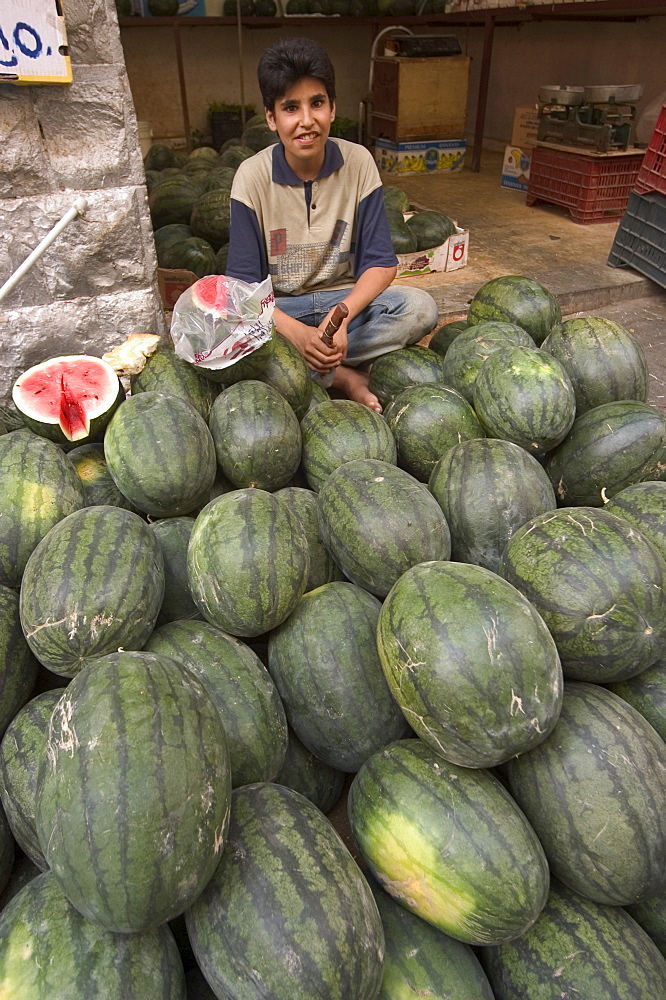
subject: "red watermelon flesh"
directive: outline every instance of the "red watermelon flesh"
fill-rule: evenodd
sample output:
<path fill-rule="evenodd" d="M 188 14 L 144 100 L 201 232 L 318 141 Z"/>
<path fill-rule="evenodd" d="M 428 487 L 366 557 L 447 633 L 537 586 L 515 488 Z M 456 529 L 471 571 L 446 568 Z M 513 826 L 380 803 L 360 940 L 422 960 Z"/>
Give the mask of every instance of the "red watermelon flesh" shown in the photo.
<path fill-rule="evenodd" d="M 229 295 L 228 280 L 224 275 L 210 275 L 198 280 L 192 287 L 192 300 L 201 310 L 218 314 L 222 316 L 227 316 Z"/>
<path fill-rule="evenodd" d="M 54 358 L 30 368 L 19 377 L 13 389 L 13 401 L 33 430 L 53 439 L 75 442 L 89 438 L 92 429 L 103 427 L 122 398 L 119 379 L 111 365 L 99 358 L 82 355 Z"/>

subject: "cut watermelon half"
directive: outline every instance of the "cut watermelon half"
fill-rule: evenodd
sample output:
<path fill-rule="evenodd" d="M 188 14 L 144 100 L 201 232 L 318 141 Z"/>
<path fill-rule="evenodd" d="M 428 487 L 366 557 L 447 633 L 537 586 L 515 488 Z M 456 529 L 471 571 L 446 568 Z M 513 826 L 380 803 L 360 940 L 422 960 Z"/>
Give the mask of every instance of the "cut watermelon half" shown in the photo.
<path fill-rule="evenodd" d="M 35 432 L 60 444 L 100 440 L 107 424 L 116 408 L 124 398 L 124 391 L 118 376 L 110 364 L 94 356 L 79 355 L 53 358 L 30 368 L 20 376 L 15 385 L 12 394 L 15 405 L 23 416 L 26 424 Z"/>
<path fill-rule="evenodd" d="M 228 278 L 223 275 L 210 275 L 198 280 L 192 287 L 192 302 L 202 311 L 216 314 L 222 317 L 226 316 L 228 311 L 229 289 Z"/>

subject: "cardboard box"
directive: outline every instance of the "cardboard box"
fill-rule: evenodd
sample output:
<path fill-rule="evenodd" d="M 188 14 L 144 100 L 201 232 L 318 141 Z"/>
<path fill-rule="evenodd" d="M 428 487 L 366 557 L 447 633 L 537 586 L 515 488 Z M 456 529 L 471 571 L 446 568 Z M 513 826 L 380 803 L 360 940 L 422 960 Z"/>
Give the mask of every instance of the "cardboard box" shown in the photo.
<path fill-rule="evenodd" d="M 466 56 L 428 57 L 405 57 L 393 56 L 387 58 L 377 57 L 373 59 L 373 71 L 370 131 L 372 136 L 397 143 L 422 140 L 454 138 L 465 135 L 468 83 L 471 58 Z"/>
<path fill-rule="evenodd" d="M 177 300 L 183 292 L 198 280 L 197 276 L 191 271 L 184 269 L 167 269 L 158 267 L 157 271 L 158 281 L 158 286 L 162 303 L 165 309 L 172 310 Z"/>
<path fill-rule="evenodd" d="M 514 116 L 513 129 L 511 139 L 511 145 L 528 151 L 534 148 L 537 142 L 538 127 L 539 119 L 538 110 L 536 105 L 516 107 Z"/>
<path fill-rule="evenodd" d="M 466 145 L 463 139 L 441 140 L 426 140 L 415 142 L 396 143 L 385 140 L 375 139 L 374 154 L 379 170 L 386 173 L 400 175 L 410 173 L 425 174 L 439 172 L 456 172 L 463 169 Z"/>
<path fill-rule="evenodd" d="M 531 153 L 521 148 L 511 145 L 505 147 L 505 152 L 501 178 L 501 186 L 507 188 L 523 191 L 527 191 L 530 171 Z"/>
<path fill-rule="evenodd" d="M 456 233 L 450 237 L 443 243 L 431 249 L 405 254 L 397 254 L 398 262 L 397 277 L 411 277 L 436 272 L 444 272 L 456 270 L 467 265 L 468 259 L 469 231 L 462 229 L 456 225 Z M 414 213 L 405 213 L 406 220 Z"/>

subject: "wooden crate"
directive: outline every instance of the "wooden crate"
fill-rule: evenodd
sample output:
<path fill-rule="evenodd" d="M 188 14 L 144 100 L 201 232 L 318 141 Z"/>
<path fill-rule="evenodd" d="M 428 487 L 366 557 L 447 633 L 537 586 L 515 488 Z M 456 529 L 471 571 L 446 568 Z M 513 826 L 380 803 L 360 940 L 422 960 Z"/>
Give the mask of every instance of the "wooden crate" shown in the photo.
<path fill-rule="evenodd" d="M 454 137 L 463 138 L 465 134 L 466 112 L 470 58 L 465 56 L 421 58 L 382 57 L 374 59 L 371 122 L 371 136 L 396 142 L 411 141 L 426 137 L 441 139 Z"/>

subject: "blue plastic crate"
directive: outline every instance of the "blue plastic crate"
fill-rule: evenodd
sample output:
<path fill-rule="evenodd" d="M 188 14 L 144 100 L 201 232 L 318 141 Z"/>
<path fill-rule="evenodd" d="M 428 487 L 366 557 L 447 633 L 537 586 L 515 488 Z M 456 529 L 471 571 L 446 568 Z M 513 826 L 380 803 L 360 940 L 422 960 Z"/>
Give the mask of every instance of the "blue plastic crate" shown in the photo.
<path fill-rule="evenodd" d="M 607 261 L 612 267 L 628 266 L 651 279 L 661 287 L 666 288 L 666 196 L 660 193 L 640 194 L 632 192 L 630 196 L 628 206 L 619 226 Z"/>

